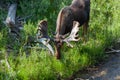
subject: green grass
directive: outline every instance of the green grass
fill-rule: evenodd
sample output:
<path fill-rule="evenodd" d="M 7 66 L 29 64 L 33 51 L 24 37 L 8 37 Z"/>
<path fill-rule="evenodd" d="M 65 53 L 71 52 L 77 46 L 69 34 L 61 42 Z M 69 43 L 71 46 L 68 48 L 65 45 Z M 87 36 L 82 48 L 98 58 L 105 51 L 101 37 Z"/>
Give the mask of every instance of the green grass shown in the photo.
<path fill-rule="evenodd" d="M 108 0 L 104 0 L 101 2 L 100 0 L 96 1 L 97 0 L 91 0 L 91 10 L 89 28 L 89 32 L 87 36 L 89 40 L 85 43 L 81 40 L 78 42 L 73 42 L 74 48 L 68 48 L 65 43 L 62 49 L 62 56 L 60 60 L 58 60 L 53 56 L 50 55 L 48 51 L 45 50 L 31 49 L 30 48 L 26 55 L 26 49 L 25 51 L 24 46 L 26 43 L 29 35 L 30 36 L 35 36 L 37 27 L 37 22 L 38 24 L 39 20 L 44 19 L 44 18 L 48 20 L 48 29 L 50 35 L 51 33 L 51 28 L 55 30 L 55 22 L 57 17 L 58 11 L 59 13 L 60 8 L 68 4 L 69 4 L 70 1 L 66 1 L 60 2 L 63 0 L 57 1 L 59 0 L 53 0 L 53 3 L 48 2 L 44 0 L 41 0 L 42 2 L 35 1 L 35 3 L 31 0 L 28 3 L 26 0 L 26 3 L 22 1 L 20 3 L 19 8 L 17 13 L 23 16 L 29 15 L 30 13 L 34 15 L 33 16 L 29 18 L 29 19 L 25 25 L 24 24 L 24 29 L 21 33 L 22 37 L 19 42 L 15 42 L 11 39 L 10 38 L 7 33 L 8 32 L 8 28 L 6 28 L 4 24 L 0 22 L 0 69 L 0 80 L 57 80 L 58 78 L 65 79 L 69 77 L 74 73 L 77 71 L 87 67 L 93 65 L 97 64 L 102 61 L 106 58 L 105 50 L 107 47 L 112 45 L 119 39 L 120 35 L 120 22 L 119 24 L 120 18 L 120 10 L 119 12 L 120 7 L 117 0 L 116 1 Z M 7 52 L 6 47 L 10 42 L 13 47 L 14 51 L 10 52 L 8 57 L 8 61 L 10 65 L 10 69 L 9 70 L 5 60 L 5 56 Z M 7 13 L 7 10 L 1 9 L 0 21 L 1 20 L 2 21 L 2 16 L 6 17 Z M 81 38 L 82 29 L 80 29 L 79 33 Z M 44 6 L 43 7 L 38 9 L 42 4 Z M 60 5 L 55 5 L 55 4 L 59 4 Z M 23 12 L 27 11 L 26 12 L 26 13 Z M 7 0 L 10 1 L 12 0 Z M 32 5 L 30 4 L 33 3 Z M 30 8 L 31 10 L 28 9 Z"/>

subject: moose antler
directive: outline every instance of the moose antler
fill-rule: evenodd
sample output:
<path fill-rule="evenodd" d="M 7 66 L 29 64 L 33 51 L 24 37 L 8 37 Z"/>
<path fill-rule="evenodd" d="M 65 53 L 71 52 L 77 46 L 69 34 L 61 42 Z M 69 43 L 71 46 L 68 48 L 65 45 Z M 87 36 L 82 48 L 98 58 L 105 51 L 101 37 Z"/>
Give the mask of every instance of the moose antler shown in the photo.
<path fill-rule="evenodd" d="M 75 21 L 73 23 L 73 28 L 70 34 L 67 38 L 63 39 L 63 42 L 66 42 L 68 46 L 73 47 L 72 43 L 71 45 L 70 42 L 71 41 L 79 41 L 79 38 L 77 38 L 78 36 L 78 34 L 77 34 L 79 30 L 79 24 L 80 26 L 79 22 Z"/>
<path fill-rule="evenodd" d="M 36 43 L 37 42 L 44 44 L 51 52 L 53 56 L 54 55 L 54 51 L 52 47 L 49 43 L 51 39 L 50 38 L 48 35 L 47 30 L 48 26 L 47 25 L 47 21 L 43 20 L 41 20 L 38 25 L 37 33 L 36 37 L 37 37 Z"/>
<path fill-rule="evenodd" d="M 47 25 L 47 21 L 43 20 L 41 20 L 38 25 L 37 33 L 36 38 L 37 36 L 36 42 L 41 43 L 47 47 L 50 51 L 52 54 L 53 55 L 54 55 L 54 51 L 52 47 L 49 43 L 51 41 L 57 42 L 56 41 L 58 40 L 55 38 L 51 38 L 49 37 L 47 32 L 48 26 Z M 79 22 L 75 21 L 73 23 L 73 28 L 69 36 L 67 37 L 65 37 L 69 34 L 61 35 L 58 36 L 63 37 L 59 39 L 61 40 L 59 41 L 67 43 L 69 45 L 67 46 L 73 47 L 73 45 L 69 43 L 72 41 L 78 41 L 79 40 L 78 36 L 77 32 L 78 34 L 79 28 Z"/>

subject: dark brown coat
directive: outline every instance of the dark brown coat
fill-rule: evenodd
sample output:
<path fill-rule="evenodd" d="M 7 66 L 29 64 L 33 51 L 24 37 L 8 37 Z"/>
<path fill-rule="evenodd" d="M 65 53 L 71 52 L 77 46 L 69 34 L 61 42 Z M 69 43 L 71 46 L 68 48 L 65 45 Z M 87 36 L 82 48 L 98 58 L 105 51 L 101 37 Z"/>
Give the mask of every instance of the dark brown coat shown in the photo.
<path fill-rule="evenodd" d="M 87 29 L 89 20 L 90 8 L 90 0 L 73 0 L 70 6 L 69 6 L 62 8 L 58 15 L 56 26 L 56 37 L 55 35 L 56 41 L 55 43 L 56 47 L 55 45 L 56 51 L 56 56 L 59 60 L 60 56 L 60 49 L 62 45 L 62 42 L 60 41 L 61 37 L 59 36 L 64 35 L 71 32 L 73 24 L 73 21 L 78 21 L 80 24 L 81 27 L 83 24 L 83 28 L 84 32 L 83 30 L 83 35 L 87 33 Z"/>

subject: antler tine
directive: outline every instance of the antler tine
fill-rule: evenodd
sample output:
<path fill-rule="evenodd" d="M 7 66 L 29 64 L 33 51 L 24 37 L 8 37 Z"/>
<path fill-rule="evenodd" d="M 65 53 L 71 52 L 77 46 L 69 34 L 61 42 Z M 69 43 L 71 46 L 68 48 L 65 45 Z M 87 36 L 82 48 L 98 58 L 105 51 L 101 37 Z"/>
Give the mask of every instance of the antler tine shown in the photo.
<path fill-rule="evenodd" d="M 76 33 L 79 31 L 79 24 L 80 26 L 79 22 L 75 21 L 73 23 L 73 28 L 69 36 L 62 41 L 65 42 L 66 42 L 68 46 L 73 47 L 72 43 L 71 45 L 70 42 L 71 41 L 79 41 L 80 39 L 76 37 L 80 36 Z M 76 40 L 76 38 L 77 38 L 77 39 Z"/>

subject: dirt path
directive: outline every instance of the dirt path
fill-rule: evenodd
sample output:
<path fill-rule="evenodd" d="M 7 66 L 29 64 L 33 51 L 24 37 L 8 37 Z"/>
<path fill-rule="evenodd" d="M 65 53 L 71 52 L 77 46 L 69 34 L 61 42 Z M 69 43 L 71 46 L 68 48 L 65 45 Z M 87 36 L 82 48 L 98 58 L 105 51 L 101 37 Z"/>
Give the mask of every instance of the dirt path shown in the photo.
<path fill-rule="evenodd" d="M 102 65 L 96 68 L 90 69 L 92 71 L 90 71 L 86 73 L 82 75 L 84 76 L 78 77 L 77 77 L 73 80 L 120 80 L 120 53 L 116 53 L 109 56 L 111 57 Z"/>

